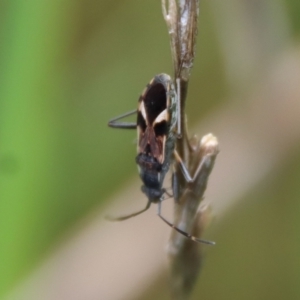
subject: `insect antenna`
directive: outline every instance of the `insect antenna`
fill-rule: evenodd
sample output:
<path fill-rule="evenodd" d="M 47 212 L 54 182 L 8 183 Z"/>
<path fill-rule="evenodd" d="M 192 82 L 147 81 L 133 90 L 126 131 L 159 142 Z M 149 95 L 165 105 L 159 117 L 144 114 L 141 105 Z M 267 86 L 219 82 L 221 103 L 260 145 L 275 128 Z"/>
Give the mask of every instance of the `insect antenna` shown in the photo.
<path fill-rule="evenodd" d="M 146 207 L 143 209 L 137 212 L 127 215 L 117 217 L 113 217 L 108 215 L 109 216 L 105 216 L 105 219 L 111 221 L 121 221 L 126 220 L 133 217 L 138 215 L 144 212 L 149 209 L 150 205 L 151 205 L 151 201 L 148 201 Z"/>
<path fill-rule="evenodd" d="M 200 243 L 211 245 L 215 245 L 215 242 L 201 239 L 198 238 L 180 229 L 173 224 L 171 223 L 167 220 L 161 215 L 161 202 L 159 202 L 158 205 L 158 211 L 157 213 L 160 218 L 167 224 L 172 228 L 183 235 L 184 236 L 193 241 Z"/>

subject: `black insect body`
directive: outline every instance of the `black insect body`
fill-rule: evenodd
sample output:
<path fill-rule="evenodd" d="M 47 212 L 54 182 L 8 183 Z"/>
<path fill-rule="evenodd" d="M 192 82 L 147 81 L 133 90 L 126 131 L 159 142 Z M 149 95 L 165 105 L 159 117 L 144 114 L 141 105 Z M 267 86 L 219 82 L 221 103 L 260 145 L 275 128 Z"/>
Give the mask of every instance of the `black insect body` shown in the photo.
<path fill-rule="evenodd" d="M 139 211 L 132 214 L 115 218 L 107 217 L 107 219 L 114 221 L 119 221 L 127 219 L 142 213 L 148 209 L 152 203 L 158 203 L 158 216 L 170 226 L 185 236 L 195 241 L 210 244 L 215 244 L 212 242 L 198 239 L 183 231 L 176 227 L 161 215 L 161 204 L 165 193 L 167 193 L 163 186 L 164 179 L 174 159 L 180 164 L 183 174 L 188 182 L 192 182 L 197 174 L 192 178 L 176 150 L 175 147 L 177 135 L 180 135 L 180 110 L 179 83 L 177 83 L 178 92 L 175 88 L 170 76 L 166 74 L 159 74 L 153 78 L 144 90 L 138 101 L 138 109 L 125 114 L 109 121 L 108 125 L 114 128 L 137 129 L 137 136 L 138 140 L 136 161 L 140 177 L 143 183 L 141 190 L 147 196 L 148 200 L 146 207 Z M 137 123 L 120 122 L 118 121 L 124 118 L 135 113 L 137 114 Z"/>
<path fill-rule="evenodd" d="M 175 145 L 175 141 L 176 135 L 174 131 L 176 116 L 176 95 L 170 77 L 164 73 L 155 77 L 146 88 L 140 97 L 137 115 L 138 153 L 136 160 L 137 165 L 138 163 L 140 177 L 144 184 L 141 189 L 147 196 L 150 202 L 156 203 L 160 201 L 165 191 L 162 187 L 165 176 L 169 168 L 172 159 L 171 158 Z"/>

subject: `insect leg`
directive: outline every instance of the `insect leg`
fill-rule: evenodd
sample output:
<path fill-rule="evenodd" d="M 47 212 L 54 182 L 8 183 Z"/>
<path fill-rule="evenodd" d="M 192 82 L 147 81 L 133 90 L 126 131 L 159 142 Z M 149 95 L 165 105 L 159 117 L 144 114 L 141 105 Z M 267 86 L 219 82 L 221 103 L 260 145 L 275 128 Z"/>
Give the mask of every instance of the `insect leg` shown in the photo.
<path fill-rule="evenodd" d="M 165 195 L 166 194 L 168 197 L 167 198 L 163 197 L 162 196 L 161 201 L 163 201 L 173 197 L 174 196 L 170 193 L 169 193 L 167 189 L 163 189 Z"/>
<path fill-rule="evenodd" d="M 180 78 L 178 78 L 176 79 L 177 97 L 177 137 L 180 138 L 182 137 L 181 126 L 181 89 Z"/>
<path fill-rule="evenodd" d="M 177 202 L 179 201 L 179 186 L 178 177 L 176 171 L 177 170 L 173 170 L 172 177 L 172 183 L 173 197 L 176 203 Z"/>
<path fill-rule="evenodd" d="M 207 158 L 211 155 L 205 155 L 202 159 L 193 177 L 192 178 L 187 168 L 182 160 L 180 156 L 176 150 L 174 150 L 174 156 L 177 163 L 179 164 L 183 174 L 187 182 L 191 183 L 194 182 L 197 177 L 207 161 Z"/>
<path fill-rule="evenodd" d="M 161 215 L 161 202 L 162 201 L 158 202 L 158 208 L 157 215 L 167 224 L 172 228 L 183 235 L 184 236 L 191 240 L 196 241 L 194 242 L 202 243 L 210 245 L 215 245 L 215 242 L 201 239 L 196 238 L 195 236 L 191 235 L 188 233 L 180 229 L 173 224 L 171 223 L 167 220 Z"/>
<path fill-rule="evenodd" d="M 105 217 L 106 220 L 113 221 L 121 221 L 126 220 L 130 218 L 138 215 L 149 209 L 150 205 L 151 205 L 151 201 L 148 201 L 148 202 L 145 208 L 137 212 L 133 213 L 132 214 L 118 217 L 106 216 Z"/>
<path fill-rule="evenodd" d="M 118 120 L 120 120 L 124 118 L 137 113 L 137 110 L 133 110 L 133 111 L 128 112 L 115 118 L 114 118 L 108 122 L 108 126 L 113 128 L 130 129 L 136 129 L 137 125 L 136 123 L 130 122 L 118 122 Z"/>

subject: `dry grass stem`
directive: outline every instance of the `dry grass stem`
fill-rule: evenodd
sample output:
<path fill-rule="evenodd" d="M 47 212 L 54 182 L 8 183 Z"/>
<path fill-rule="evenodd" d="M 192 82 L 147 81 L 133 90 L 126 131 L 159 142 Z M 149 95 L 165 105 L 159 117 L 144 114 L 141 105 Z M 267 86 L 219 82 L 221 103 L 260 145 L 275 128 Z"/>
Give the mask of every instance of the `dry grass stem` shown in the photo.
<path fill-rule="evenodd" d="M 199 0 L 162 0 L 162 5 L 163 15 L 167 25 L 169 33 L 176 86 L 179 91 L 180 97 L 180 107 L 181 113 L 180 117 L 182 138 L 178 139 L 176 144 L 176 148 L 180 156 L 183 160 L 194 181 L 188 183 L 183 175 L 179 164 L 175 164 L 175 170 L 178 177 L 179 189 L 179 199 L 175 206 L 175 224 L 179 228 L 200 238 L 205 226 L 204 210 L 197 211 L 203 197 L 207 184 L 208 179 L 214 164 L 218 151 L 218 140 L 211 134 L 204 136 L 200 142 L 196 137 L 190 139 L 188 135 L 185 113 L 185 106 L 187 95 L 188 83 L 193 65 L 195 54 L 197 28 L 197 24 L 199 13 Z M 171 266 L 170 286 L 173 299 L 188 299 L 198 276 L 200 269 L 202 258 L 200 245 L 188 239 L 177 232 L 173 231 L 171 236 L 168 250 Z"/>

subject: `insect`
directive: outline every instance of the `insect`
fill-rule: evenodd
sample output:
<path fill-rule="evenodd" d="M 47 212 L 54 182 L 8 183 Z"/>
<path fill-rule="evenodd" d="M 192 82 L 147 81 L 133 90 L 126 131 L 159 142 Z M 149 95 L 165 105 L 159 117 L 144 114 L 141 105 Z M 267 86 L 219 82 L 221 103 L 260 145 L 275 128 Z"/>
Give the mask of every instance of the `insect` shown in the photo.
<path fill-rule="evenodd" d="M 182 160 L 176 150 L 176 139 L 181 135 L 180 112 L 180 81 L 177 79 L 177 91 L 170 76 L 166 74 L 159 74 L 154 77 L 146 87 L 143 92 L 138 101 L 138 108 L 109 121 L 108 125 L 113 128 L 130 129 L 137 129 L 137 152 L 136 161 L 140 177 L 143 183 L 141 190 L 149 198 L 145 208 L 132 214 L 115 218 L 107 216 L 107 219 L 113 221 L 122 221 L 138 215 L 149 209 L 152 203 L 158 203 L 158 209 L 157 213 L 160 218 L 171 227 L 191 240 L 202 243 L 210 244 L 214 244 L 214 242 L 199 239 L 178 228 L 161 215 L 161 204 L 164 199 L 164 194 L 168 194 L 166 190 L 163 186 L 165 176 L 174 160 L 176 160 L 180 165 L 184 176 L 188 182 L 193 182 L 200 170 L 192 178 Z M 120 122 L 120 120 L 133 114 L 137 114 L 137 121 L 133 123 L 127 122 Z M 177 185 L 173 183 L 173 194 L 176 194 Z"/>

